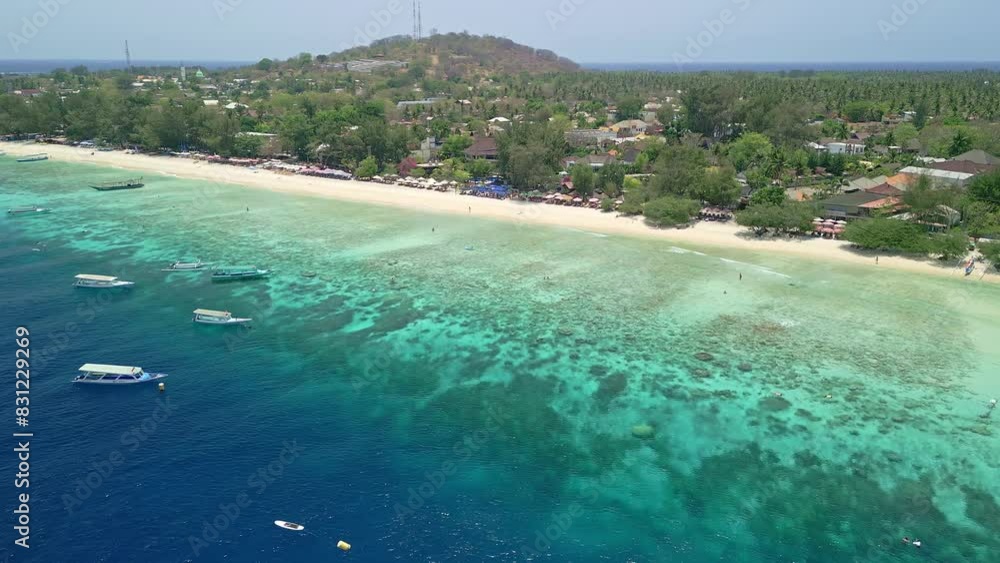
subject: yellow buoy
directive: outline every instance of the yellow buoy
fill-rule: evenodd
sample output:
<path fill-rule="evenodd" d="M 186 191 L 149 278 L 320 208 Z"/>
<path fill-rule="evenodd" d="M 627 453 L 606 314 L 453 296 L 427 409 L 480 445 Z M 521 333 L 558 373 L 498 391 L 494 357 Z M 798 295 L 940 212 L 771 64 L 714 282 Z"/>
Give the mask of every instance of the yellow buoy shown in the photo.
<path fill-rule="evenodd" d="M 351 545 L 346 542 L 342 540 L 341 540 L 337 542 L 337 547 L 343 551 L 348 551 L 351 549 Z"/>
<path fill-rule="evenodd" d="M 160 392 L 164 392 L 165 390 L 165 383 L 162 383 L 162 382 L 158 384 L 158 388 Z"/>

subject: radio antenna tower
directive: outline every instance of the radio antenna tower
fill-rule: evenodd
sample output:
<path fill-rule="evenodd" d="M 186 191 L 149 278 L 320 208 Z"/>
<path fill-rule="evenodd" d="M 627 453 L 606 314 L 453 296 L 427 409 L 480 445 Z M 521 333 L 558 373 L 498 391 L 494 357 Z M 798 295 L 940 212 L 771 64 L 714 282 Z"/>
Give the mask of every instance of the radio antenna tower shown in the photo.
<path fill-rule="evenodd" d="M 125 51 L 127 67 L 128 71 L 131 73 L 133 69 L 129 47 L 128 40 L 125 40 Z"/>
<path fill-rule="evenodd" d="M 418 25 L 417 4 L 417 0 L 413 0 L 413 38 L 415 42 L 419 40 L 418 32 L 419 34 Z"/>
<path fill-rule="evenodd" d="M 422 25 L 422 2 L 419 0 L 417 0 L 417 20 L 418 36 L 418 40 L 423 38 Z"/>

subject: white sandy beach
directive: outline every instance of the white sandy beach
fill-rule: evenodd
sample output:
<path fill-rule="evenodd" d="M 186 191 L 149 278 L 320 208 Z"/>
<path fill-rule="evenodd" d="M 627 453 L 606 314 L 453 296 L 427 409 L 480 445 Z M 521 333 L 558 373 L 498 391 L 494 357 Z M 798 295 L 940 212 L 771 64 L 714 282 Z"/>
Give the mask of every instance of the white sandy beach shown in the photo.
<path fill-rule="evenodd" d="M 0 150 L 14 156 L 45 152 L 55 161 L 98 164 L 149 173 L 173 174 L 180 177 L 232 184 L 280 192 L 391 206 L 425 212 L 470 215 L 493 219 L 520 223 L 566 227 L 607 234 L 660 238 L 678 244 L 779 253 L 817 260 L 830 260 L 875 268 L 885 268 L 932 275 L 958 277 L 953 267 L 938 265 L 931 262 L 882 255 L 876 265 L 874 255 L 865 255 L 849 250 L 847 242 L 822 239 L 758 239 L 739 235 L 745 230 L 733 224 L 701 222 L 692 228 L 659 230 L 649 227 L 640 219 L 620 217 L 590 209 L 480 198 L 388 185 L 283 174 L 180 158 L 126 154 L 122 151 L 92 153 L 91 149 L 31 143 L 0 143 Z M 999 283 L 1000 275 L 989 273 L 982 280 Z M 969 278 L 978 281 L 981 271 Z"/>

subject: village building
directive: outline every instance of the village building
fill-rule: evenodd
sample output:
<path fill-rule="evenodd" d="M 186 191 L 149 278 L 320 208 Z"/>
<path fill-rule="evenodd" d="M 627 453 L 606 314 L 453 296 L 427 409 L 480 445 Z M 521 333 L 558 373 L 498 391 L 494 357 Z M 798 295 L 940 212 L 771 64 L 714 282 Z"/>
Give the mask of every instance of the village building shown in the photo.
<path fill-rule="evenodd" d="M 495 137 L 480 137 L 475 140 L 471 146 L 463 152 L 469 158 L 480 158 L 488 160 L 496 160 L 498 156 L 499 150 Z"/>

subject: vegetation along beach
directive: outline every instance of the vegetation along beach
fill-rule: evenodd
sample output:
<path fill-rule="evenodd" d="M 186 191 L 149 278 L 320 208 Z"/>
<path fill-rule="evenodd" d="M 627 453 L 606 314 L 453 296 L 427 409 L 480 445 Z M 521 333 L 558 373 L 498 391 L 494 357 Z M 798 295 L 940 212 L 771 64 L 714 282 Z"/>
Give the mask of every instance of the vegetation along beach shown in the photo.
<path fill-rule="evenodd" d="M 30 333 L 31 413 L 32 450 L 29 549 L 0 547 L 10 561 L 364 561 L 991 562 L 1000 554 L 1000 446 L 996 407 L 1000 383 L 1000 72 L 985 70 L 596 71 L 554 53 L 485 34 L 423 32 L 419 4 L 414 5 L 414 32 L 329 54 L 265 58 L 252 65 L 132 65 L 92 71 L 82 65 L 0 77 L 0 294 L 7 331 Z"/>

